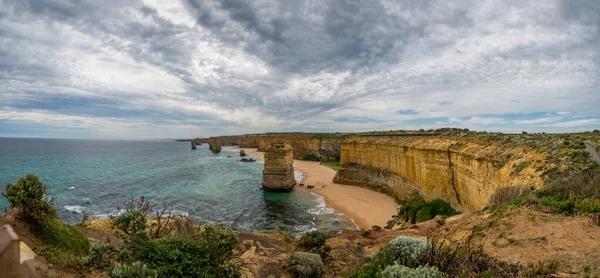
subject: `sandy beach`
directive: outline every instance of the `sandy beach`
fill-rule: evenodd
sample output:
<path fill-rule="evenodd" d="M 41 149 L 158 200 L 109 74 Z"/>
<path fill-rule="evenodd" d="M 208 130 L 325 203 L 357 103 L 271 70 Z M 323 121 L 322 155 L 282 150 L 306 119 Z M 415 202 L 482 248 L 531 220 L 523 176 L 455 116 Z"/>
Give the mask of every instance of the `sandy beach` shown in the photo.
<path fill-rule="evenodd" d="M 294 190 L 303 190 L 315 193 L 323 197 L 328 206 L 345 215 L 353 219 L 358 226 L 363 229 L 370 229 L 374 224 L 384 228 L 393 215 L 397 214 L 397 206 L 393 198 L 383 194 L 363 188 L 355 186 L 336 184 L 331 181 L 335 175 L 336 171 L 326 166 L 321 165 L 317 162 L 308 161 L 294 160 L 294 168 L 304 173 L 304 178 L 302 182 L 305 186 L 304 187 L 296 186 Z M 263 162 L 263 153 L 251 148 L 234 148 L 238 150 L 244 150 L 248 155 L 261 158 L 258 160 Z M 313 185 L 314 189 L 307 189 L 306 185 Z"/>

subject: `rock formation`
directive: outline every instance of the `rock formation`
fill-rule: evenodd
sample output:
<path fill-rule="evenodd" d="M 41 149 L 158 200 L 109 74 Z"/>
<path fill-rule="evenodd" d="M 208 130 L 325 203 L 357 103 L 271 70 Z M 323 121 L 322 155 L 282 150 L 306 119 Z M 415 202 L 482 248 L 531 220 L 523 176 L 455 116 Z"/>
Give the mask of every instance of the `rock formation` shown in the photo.
<path fill-rule="evenodd" d="M 339 160 L 342 146 L 342 143 L 350 136 L 342 134 L 328 134 L 306 133 L 269 133 L 267 134 L 250 134 L 239 136 L 239 146 L 243 148 L 256 148 L 260 151 L 263 151 L 273 142 L 281 141 L 286 144 L 290 144 L 294 150 L 294 159 L 306 160 L 309 157 L 316 157 L 322 161 L 330 161 Z"/>
<path fill-rule="evenodd" d="M 197 149 L 196 145 L 192 140 L 191 144 L 191 148 L 192 150 L 196 150 Z"/>
<path fill-rule="evenodd" d="M 264 158 L 265 160 L 262 184 L 264 189 L 270 191 L 286 192 L 291 190 L 295 184 L 293 162 L 293 147 L 280 141 L 279 142 L 271 143 L 265 150 Z"/>
<path fill-rule="evenodd" d="M 247 155 L 244 150 L 240 150 L 240 156 L 243 157 L 247 156 Z"/>
<path fill-rule="evenodd" d="M 417 192 L 427 200 L 441 199 L 447 202 L 455 209 L 461 211 L 477 211 L 487 206 L 491 195 L 500 187 L 513 185 L 526 186 L 541 186 L 543 182 L 540 176 L 541 172 L 536 172 L 535 168 L 545 161 L 545 154 L 528 149 L 518 148 L 502 145 L 502 142 L 490 143 L 482 143 L 466 141 L 459 138 L 427 137 L 357 136 L 345 141 L 342 148 L 341 166 L 333 182 L 369 187 L 402 198 L 413 192 Z M 526 163 L 530 166 L 515 174 L 513 165 Z"/>
<path fill-rule="evenodd" d="M 209 148 L 210 149 L 212 153 L 220 153 L 221 151 L 221 143 L 218 137 L 210 137 Z"/>

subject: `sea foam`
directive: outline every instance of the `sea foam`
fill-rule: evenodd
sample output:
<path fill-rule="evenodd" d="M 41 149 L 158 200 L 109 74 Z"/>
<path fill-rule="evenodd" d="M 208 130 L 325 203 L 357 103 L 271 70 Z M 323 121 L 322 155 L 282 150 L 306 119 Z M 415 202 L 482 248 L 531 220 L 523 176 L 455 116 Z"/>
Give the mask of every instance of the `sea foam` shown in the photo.
<path fill-rule="evenodd" d="M 304 177 L 304 176 L 303 172 L 299 171 L 300 170 L 295 170 L 294 172 L 294 176 L 295 180 L 297 183 L 301 183 L 303 181 Z"/>
<path fill-rule="evenodd" d="M 80 213 L 83 212 L 84 208 L 85 207 L 77 206 L 64 206 L 64 209 L 68 211 L 76 213 Z"/>

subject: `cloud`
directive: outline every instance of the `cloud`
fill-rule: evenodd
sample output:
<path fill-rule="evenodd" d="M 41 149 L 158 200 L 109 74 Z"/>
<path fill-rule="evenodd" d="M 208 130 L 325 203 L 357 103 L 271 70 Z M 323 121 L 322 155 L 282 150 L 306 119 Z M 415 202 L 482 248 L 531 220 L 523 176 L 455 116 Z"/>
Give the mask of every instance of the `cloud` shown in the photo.
<path fill-rule="evenodd" d="M 570 114 L 570 112 L 565 111 L 561 111 L 556 113 L 559 115 L 564 115 L 562 116 Z"/>
<path fill-rule="evenodd" d="M 125 1 L 119 5 L 108 5 L 101 1 L 24 1 L 4 0 L 0 7 L 0 107 L 11 114 L 1 120 L 5 123 L 33 126 L 26 135 L 35 135 L 35 126 L 54 126 L 52 121 L 41 121 L 17 115 L 50 115 L 91 134 L 121 137 L 133 136 L 136 124 L 146 127 L 158 126 L 174 137 L 285 130 L 310 131 L 366 130 L 407 127 L 411 120 L 441 124 L 445 118 L 450 125 L 475 125 L 497 130 L 520 130 L 520 125 L 549 124 L 557 121 L 534 122 L 528 118 L 502 118 L 507 114 L 546 113 L 556 111 L 578 111 L 573 117 L 598 118 L 600 75 L 600 2 L 590 0 L 537 2 L 533 1 L 441 1 L 327 1 L 221 0 Z M 560 126 L 546 125 L 547 131 L 562 131 Z M 336 122 L 336 119 L 360 119 L 356 122 Z M 117 130 L 107 130 L 109 123 L 122 127 Z M 568 112 L 557 112 L 551 115 L 568 116 Z"/>
<path fill-rule="evenodd" d="M 504 123 L 504 119 L 495 117 L 484 117 L 474 116 L 465 121 L 466 124 L 475 125 L 480 125 L 484 126 L 496 124 Z"/>
<path fill-rule="evenodd" d="M 583 120 L 578 120 L 555 123 L 555 124 L 551 125 L 555 127 L 567 128 L 574 127 L 587 126 L 591 125 L 600 124 L 600 120 L 596 119 L 581 119 Z"/>
<path fill-rule="evenodd" d="M 521 120 L 513 121 L 517 124 L 524 125 L 538 124 L 545 123 L 552 123 L 560 120 L 564 117 L 547 117 L 543 118 L 540 118 L 528 120 Z"/>

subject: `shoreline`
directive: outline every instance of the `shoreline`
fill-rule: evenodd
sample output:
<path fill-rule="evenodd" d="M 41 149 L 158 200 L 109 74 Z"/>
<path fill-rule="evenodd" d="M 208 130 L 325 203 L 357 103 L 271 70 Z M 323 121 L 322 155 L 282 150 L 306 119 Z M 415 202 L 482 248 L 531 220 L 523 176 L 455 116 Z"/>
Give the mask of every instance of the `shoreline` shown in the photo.
<path fill-rule="evenodd" d="M 333 178 L 337 172 L 326 166 L 322 165 L 318 162 L 298 160 L 294 159 L 294 169 L 302 172 L 304 176 L 302 183 L 306 185 L 302 187 L 297 184 L 294 188 L 316 194 L 324 198 L 326 205 L 352 219 L 359 228 L 369 230 L 375 225 L 382 227 L 386 226 L 388 221 L 398 212 L 398 207 L 393 198 L 378 192 L 356 186 L 337 184 L 333 183 Z M 258 157 L 258 162 L 264 162 L 264 154 L 258 151 L 254 148 L 246 148 L 232 147 L 233 150 L 243 150 L 250 156 Z M 307 185 L 313 185 L 314 189 L 306 189 Z"/>

